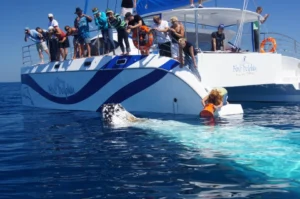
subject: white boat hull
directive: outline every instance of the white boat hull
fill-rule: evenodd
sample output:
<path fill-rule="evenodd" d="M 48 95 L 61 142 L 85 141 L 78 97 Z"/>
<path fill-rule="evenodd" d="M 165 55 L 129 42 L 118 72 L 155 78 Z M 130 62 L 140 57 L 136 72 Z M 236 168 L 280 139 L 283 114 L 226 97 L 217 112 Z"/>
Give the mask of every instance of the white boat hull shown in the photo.
<path fill-rule="evenodd" d="M 179 63 L 173 59 L 156 55 L 143 56 L 139 55 L 133 56 L 101 56 L 90 58 L 86 58 L 22 68 L 21 78 L 22 86 L 22 96 L 23 104 L 27 106 L 55 109 L 97 111 L 100 111 L 103 104 L 112 103 L 121 103 L 128 111 L 137 112 L 171 113 L 180 114 L 198 115 L 203 108 L 201 102 L 202 98 L 208 94 L 208 89 L 186 68 L 179 68 Z M 237 114 L 244 112 L 240 105 L 229 105 L 226 110 L 220 111 L 220 115 Z"/>

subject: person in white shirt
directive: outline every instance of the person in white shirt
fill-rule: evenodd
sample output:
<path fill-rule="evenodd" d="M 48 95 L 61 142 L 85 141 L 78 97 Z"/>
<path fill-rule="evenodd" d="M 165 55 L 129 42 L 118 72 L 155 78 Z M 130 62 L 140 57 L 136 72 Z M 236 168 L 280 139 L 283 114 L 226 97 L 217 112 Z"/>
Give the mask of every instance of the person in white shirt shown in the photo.
<path fill-rule="evenodd" d="M 48 15 L 49 22 L 48 23 L 48 31 L 52 33 L 50 38 L 49 39 L 49 45 L 51 61 L 59 61 L 59 55 L 60 57 L 58 43 L 58 39 L 53 32 L 54 28 L 57 27 L 59 28 L 59 24 L 58 24 L 57 20 L 55 20 L 53 15 L 54 14 L 50 13 Z"/>
<path fill-rule="evenodd" d="M 54 14 L 50 13 L 48 15 L 49 22 L 48 25 L 48 29 L 51 25 L 53 27 L 57 27 L 55 26 L 59 27 L 59 25 L 57 21 L 58 20 L 55 20 L 53 15 Z"/>
<path fill-rule="evenodd" d="M 261 24 L 265 23 L 269 16 L 269 14 L 267 14 L 263 17 L 262 18 L 261 14 L 263 10 L 263 8 L 259 6 L 260 7 L 257 7 L 256 11 L 260 16 L 258 21 L 253 22 L 253 30 L 254 42 L 255 52 L 259 52 L 259 51 L 260 45 L 259 47 L 260 39 L 260 28 Z"/>
<path fill-rule="evenodd" d="M 163 20 L 158 16 L 154 16 L 153 19 L 154 24 L 152 25 L 152 29 L 155 30 L 156 36 L 156 38 L 158 45 L 160 56 L 163 56 L 172 57 L 171 50 L 171 42 L 170 38 L 168 34 L 169 26 L 167 21 Z"/>

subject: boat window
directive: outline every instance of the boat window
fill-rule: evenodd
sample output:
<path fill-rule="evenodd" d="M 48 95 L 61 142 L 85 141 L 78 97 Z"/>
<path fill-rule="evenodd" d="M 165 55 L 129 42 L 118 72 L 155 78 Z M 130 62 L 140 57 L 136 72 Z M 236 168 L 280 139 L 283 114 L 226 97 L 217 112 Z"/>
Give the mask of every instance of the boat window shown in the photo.
<path fill-rule="evenodd" d="M 123 65 L 127 62 L 127 58 L 122 58 L 124 59 L 118 59 L 116 63 L 116 65 Z"/>
<path fill-rule="evenodd" d="M 85 68 L 86 67 L 90 66 L 92 62 L 91 61 L 87 61 L 85 62 L 84 63 Z"/>
<path fill-rule="evenodd" d="M 60 64 L 57 64 L 53 67 L 56 69 L 58 69 L 60 66 Z"/>

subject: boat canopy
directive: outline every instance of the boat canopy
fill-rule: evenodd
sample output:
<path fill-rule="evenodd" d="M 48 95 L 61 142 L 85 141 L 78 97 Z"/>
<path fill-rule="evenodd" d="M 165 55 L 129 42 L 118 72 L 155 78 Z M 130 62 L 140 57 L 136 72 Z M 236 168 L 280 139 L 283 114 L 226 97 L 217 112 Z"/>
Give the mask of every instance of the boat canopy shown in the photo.
<path fill-rule="evenodd" d="M 163 9 L 164 10 L 175 9 L 186 6 L 189 6 L 189 1 L 187 0 L 140 0 L 138 1 L 137 2 L 137 13 L 140 13 L 138 14 L 143 15 L 149 13 L 160 11 Z M 203 0 L 203 4 L 204 3 L 210 0 Z M 198 0 L 194 0 L 194 2 L 198 2 Z"/>
<path fill-rule="evenodd" d="M 143 15 L 143 17 L 148 17 L 161 14 L 162 19 L 169 21 L 171 17 L 176 16 L 179 21 L 190 23 L 196 23 L 204 25 L 216 27 L 220 24 L 224 24 L 226 26 L 231 26 L 239 24 L 242 18 L 243 10 L 239 9 L 231 8 L 223 8 L 215 7 L 213 8 L 202 8 L 200 9 L 198 8 L 182 9 L 165 11 L 149 13 L 147 15 Z M 259 16 L 256 12 L 249 11 L 244 9 L 244 19 L 243 23 L 248 23 L 253 22 L 258 20 Z M 198 16 L 196 20 L 195 16 Z"/>

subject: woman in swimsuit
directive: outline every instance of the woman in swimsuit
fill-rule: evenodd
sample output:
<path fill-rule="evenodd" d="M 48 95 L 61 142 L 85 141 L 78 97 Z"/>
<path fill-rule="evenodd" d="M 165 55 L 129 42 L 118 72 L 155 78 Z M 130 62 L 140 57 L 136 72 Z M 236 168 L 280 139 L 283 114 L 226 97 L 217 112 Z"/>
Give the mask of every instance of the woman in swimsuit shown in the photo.
<path fill-rule="evenodd" d="M 172 24 L 172 25 L 169 29 L 172 41 L 171 48 L 172 53 L 172 57 L 175 59 L 179 59 L 178 58 L 179 49 L 178 42 L 180 38 L 184 38 L 185 34 L 184 36 L 185 29 L 184 31 L 184 26 L 180 23 L 179 22 L 177 17 L 172 17 L 170 20 Z"/>

